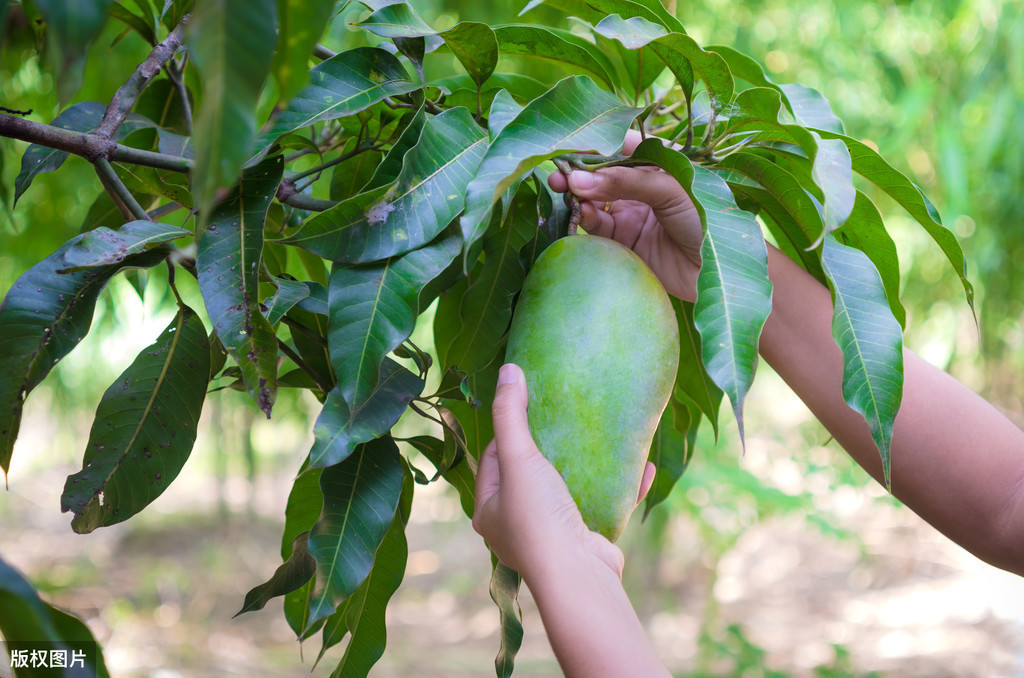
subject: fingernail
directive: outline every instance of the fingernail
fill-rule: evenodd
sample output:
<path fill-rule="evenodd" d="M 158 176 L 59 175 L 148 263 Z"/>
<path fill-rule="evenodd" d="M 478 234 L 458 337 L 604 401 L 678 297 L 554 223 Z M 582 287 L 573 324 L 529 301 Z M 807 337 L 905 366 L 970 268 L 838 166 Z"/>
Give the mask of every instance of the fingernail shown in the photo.
<path fill-rule="evenodd" d="M 500 368 L 499 372 L 497 386 L 518 383 L 519 379 L 519 371 L 514 364 L 508 363 L 510 364 L 505 364 Z"/>
<path fill-rule="evenodd" d="M 583 170 L 581 171 L 575 171 L 569 175 L 569 181 L 571 182 L 573 189 L 586 190 L 593 189 L 595 181 L 594 173 Z"/>

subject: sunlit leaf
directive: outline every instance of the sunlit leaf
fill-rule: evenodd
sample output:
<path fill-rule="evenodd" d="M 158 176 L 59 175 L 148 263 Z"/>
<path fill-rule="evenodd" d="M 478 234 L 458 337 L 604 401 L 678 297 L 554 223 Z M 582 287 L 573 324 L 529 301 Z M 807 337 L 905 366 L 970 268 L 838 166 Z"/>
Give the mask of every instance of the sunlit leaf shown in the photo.
<path fill-rule="evenodd" d="M 569 31 L 541 26 L 515 24 L 494 27 L 494 33 L 498 42 L 499 52 L 504 55 L 521 55 L 559 62 L 579 68 L 593 74 L 610 88 L 615 88 L 615 69 L 608 57 L 592 43 Z"/>
<path fill-rule="evenodd" d="M 508 90 L 502 89 L 497 93 L 492 102 L 488 115 L 488 133 L 491 140 L 496 139 L 502 130 L 521 112 L 524 107 L 515 101 Z"/>
<path fill-rule="evenodd" d="M 82 470 L 67 478 L 61 500 L 61 511 L 74 513 L 72 527 L 80 534 L 127 520 L 160 496 L 176 477 L 191 453 L 210 375 L 210 352 L 205 328 L 200 318 L 188 307 L 180 306 L 177 314 L 155 343 L 143 350 L 106 391 L 99 405 L 86 448 Z"/>
<path fill-rule="evenodd" d="M 671 297 L 678 322 L 680 343 L 680 357 L 675 390 L 682 392 L 710 422 L 717 436 L 718 428 L 718 416 L 723 394 L 707 373 L 702 361 L 701 339 L 694 322 L 694 304 Z"/>
<path fill-rule="evenodd" d="M 385 6 L 378 9 L 365 19 L 355 24 L 379 36 L 386 38 L 401 38 L 422 37 L 436 33 L 407 2 L 397 2 Z"/>
<path fill-rule="evenodd" d="M 837 134 L 845 134 L 843 122 L 836 116 L 828 102 L 822 94 L 813 88 L 794 83 L 787 83 L 779 86 L 782 90 L 797 122 L 805 126 L 827 131 Z"/>
<path fill-rule="evenodd" d="M 486 24 L 476 22 L 462 21 L 451 28 L 438 34 L 463 66 L 470 77 L 479 89 L 495 70 L 498 58 L 498 42 L 493 30 Z"/>

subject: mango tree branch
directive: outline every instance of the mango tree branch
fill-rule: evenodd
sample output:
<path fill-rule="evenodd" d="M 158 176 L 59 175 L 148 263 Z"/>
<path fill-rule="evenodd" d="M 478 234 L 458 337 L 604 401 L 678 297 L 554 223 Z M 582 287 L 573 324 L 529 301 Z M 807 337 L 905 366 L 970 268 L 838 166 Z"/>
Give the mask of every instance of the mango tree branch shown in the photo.
<path fill-rule="evenodd" d="M 110 139 L 125 119 L 134 106 L 143 90 L 181 46 L 185 27 L 190 17 L 187 13 L 178 24 L 164 40 L 156 45 L 148 57 L 136 69 L 126 82 L 117 91 L 111 100 L 100 124 L 93 134 Z"/>
<path fill-rule="evenodd" d="M 141 220 L 151 220 L 149 214 L 136 200 L 115 172 L 107 159 L 101 156 L 96 158 L 93 163 L 105 188 L 114 197 L 115 202 L 119 201 L 125 205 L 130 212 L 131 218 Z"/>
<path fill-rule="evenodd" d="M 334 201 L 317 199 L 297 191 L 294 182 L 290 179 L 284 179 L 278 187 L 276 196 L 279 202 L 294 207 L 311 211 L 321 212 L 336 206 L 338 203 Z"/>

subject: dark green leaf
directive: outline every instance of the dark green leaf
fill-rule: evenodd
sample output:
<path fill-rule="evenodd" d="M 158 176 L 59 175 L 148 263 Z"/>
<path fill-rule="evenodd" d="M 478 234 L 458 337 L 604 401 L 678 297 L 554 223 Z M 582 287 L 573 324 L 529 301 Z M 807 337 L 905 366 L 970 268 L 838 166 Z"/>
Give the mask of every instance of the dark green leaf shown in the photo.
<path fill-rule="evenodd" d="M 192 235 L 190 231 L 174 226 L 146 220 L 137 220 L 125 224 L 117 230 L 101 227 L 86 233 L 66 251 L 63 258 L 65 267 L 61 272 L 85 268 L 104 267 L 122 262 L 125 258 L 151 249 L 160 244 Z"/>
<path fill-rule="evenodd" d="M 608 156 L 621 148 L 626 133 L 638 110 L 629 107 L 584 76 L 572 76 L 561 81 L 541 97 L 529 103 L 501 132 L 491 145 L 481 163 L 476 177 L 469 185 L 466 196 L 466 210 L 460 221 L 465 244 L 464 249 L 469 252 L 482 235 L 489 222 L 493 206 L 513 183 L 545 161 L 563 152 L 592 150 Z"/>
<path fill-rule="evenodd" d="M 379 36 L 386 38 L 403 38 L 422 37 L 436 33 L 416 12 L 407 2 L 397 2 L 385 6 L 375 11 L 366 19 L 355 24 L 362 27 Z"/>
<path fill-rule="evenodd" d="M 167 133 L 188 134 L 187 124 L 178 88 L 168 78 L 156 78 L 143 91 L 138 100 L 134 109 L 138 113 L 152 120 L 160 130 L 161 135 Z M 193 103 L 190 96 L 189 105 Z"/>
<path fill-rule="evenodd" d="M 734 77 L 748 82 L 755 87 L 769 88 L 778 92 L 785 105 L 792 110 L 784 92 L 781 87 L 774 83 L 766 76 L 762 67 L 756 60 L 744 54 L 729 46 L 714 45 L 705 47 L 706 50 L 719 54 L 725 61 Z"/>
<path fill-rule="evenodd" d="M 140 511 L 160 495 L 178 475 L 192 449 L 210 375 L 210 352 L 203 323 L 189 307 L 181 306 L 177 315 L 153 345 L 146 348 L 106 391 L 99 405 L 84 455 L 83 470 L 68 477 L 61 500 L 61 511 L 75 513 L 72 526 L 76 532 L 82 534 L 126 520 Z"/>
<path fill-rule="evenodd" d="M 329 190 L 329 196 L 331 200 L 340 202 L 357 195 L 368 183 L 381 163 L 384 155 L 375 149 L 359 153 L 335 166 L 332 173 Z M 350 146 L 346 145 L 344 152 L 351 151 Z M 351 143 L 351 147 L 354 148 L 356 141 L 354 138 Z"/>
<path fill-rule="evenodd" d="M 362 403 L 353 409 L 346 401 L 340 386 L 336 386 L 328 396 L 314 426 L 315 441 L 309 455 L 309 465 L 314 468 L 332 466 L 339 463 L 349 456 L 356 445 L 373 439 L 389 431 L 405 411 L 410 401 L 421 393 L 424 383 L 416 375 L 389 358 L 384 358 L 380 371 L 379 379 L 374 389 Z"/>
<path fill-rule="evenodd" d="M 252 589 L 246 594 L 243 606 L 234 616 L 235 617 L 247 612 L 263 609 L 269 600 L 275 597 L 282 596 L 297 590 L 311 580 L 316 571 L 316 562 L 308 552 L 307 543 L 308 533 L 305 532 L 295 537 L 291 555 L 274 573 L 268 581 Z"/>
<path fill-rule="evenodd" d="M 103 29 L 108 9 L 114 0 L 77 0 L 70 2 L 59 0 L 35 0 L 35 6 L 45 19 L 47 27 L 47 47 L 58 73 L 58 90 L 61 101 L 66 102 L 77 92 L 81 84 L 87 49 Z"/>
<path fill-rule="evenodd" d="M 491 76 L 497 64 L 498 56 L 498 43 L 494 33 L 488 25 L 476 22 L 462 21 L 451 28 L 438 34 L 459 61 L 478 88 Z"/>
<path fill-rule="evenodd" d="M 523 637 L 522 611 L 518 601 L 518 595 L 522 580 L 518 573 L 500 562 L 492 554 L 492 575 L 489 588 L 491 597 L 499 610 L 501 630 L 499 651 L 495 659 L 495 667 L 497 678 L 509 678 L 513 674 L 515 657 L 521 646 Z"/>
<path fill-rule="evenodd" d="M 655 506 L 666 500 L 685 471 L 692 457 L 693 447 L 686 433 L 694 424 L 699 425 L 700 416 L 695 407 L 693 413 L 685 403 L 673 402 L 664 411 L 653 439 L 648 460 L 655 465 L 656 473 L 652 486 L 646 498 L 643 516 L 645 520 Z"/>
<path fill-rule="evenodd" d="M 424 126 L 417 144 L 406 153 L 402 169 L 395 185 L 360 194 L 308 220 L 300 231 L 286 238 L 281 242 L 298 245 L 325 258 L 344 263 L 376 261 L 412 250 L 433 240 L 463 209 L 466 190 L 487 148 L 487 133 L 476 124 L 468 110 L 462 107 L 448 110 L 429 119 Z"/>
<path fill-rule="evenodd" d="M 392 522 L 401 495 L 403 470 L 401 457 L 393 440 L 388 436 L 361 445 L 341 463 L 323 470 L 320 481 L 324 499 L 323 513 L 309 535 L 309 550 L 317 562 L 317 585 L 310 606 L 309 624 L 328 617 L 344 599 L 354 592 L 370 572 L 376 551 Z"/>
<path fill-rule="evenodd" d="M 273 328 L 259 310 L 258 282 L 263 241 L 264 220 L 282 175 L 283 163 L 280 156 L 273 156 L 244 174 L 242 182 L 230 198 L 217 207 L 199 237 L 196 264 L 200 288 L 211 321 L 224 346 L 241 367 L 249 393 L 269 419 L 276 393 L 276 363 L 278 351 Z"/>
<path fill-rule="evenodd" d="M 376 264 L 353 267 L 336 266 L 331 278 L 329 291 L 330 321 L 329 325 L 331 362 L 338 377 L 345 401 L 357 407 L 373 392 L 383 358 L 409 336 L 414 328 L 417 310 L 417 297 L 421 288 L 440 273 L 456 256 L 460 243 L 458 236 L 448 235 L 438 241 L 420 249 Z"/>
<path fill-rule="evenodd" d="M 834 307 L 832 328 L 834 336 L 843 353 L 844 359 L 843 394 L 847 404 L 866 419 L 881 456 L 886 484 L 890 482 L 890 449 L 893 423 L 902 399 L 903 372 L 902 329 L 891 313 L 878 272 L 864 253 L 840 243 L 828 235 L 823 243 L 822 262 L 832 292 Z"/>
<path fill-rule="evenodd" d="M 678 321 L 680 340 L 680 356 L 676 384 L 676 389 L 685 395 L 711 423 L 716 435 L 718 431 L 718 416 L 723 394 L 707 373 L 702 360 L 701 338 L 694 322 L 694 304 L 672 297 L 671 299 Z"/>
<path fill-rule="evenodd" d="M 260 137 L 256 148 L 264 148 L 284 134 L 321 122 L 348 116 L 363 110 L 385 98 L 413 91 L 419 87 L 408 80 L 408 74 L 396 57 L 379 48 L 364 47 L 342 52 L 319 64 L 309 72 L 310 83 L 290 101 L 287 108 L 279 113 L 270 130 Z"/>
<path fill-rule="evenodd" d="M 168 172 L 164 173 L 156 169 L 127 163 L 113 163 L 113 168 L 128 190 L 134 195 L 160 195 L 187 208 L 193 208 L 193 197 L 182 175 Z"/>
<path fill-rule="evenodd" d="M 121 4 L 115 2 L 109 6 L 110 16 L 122 22 L 137 33 L 151 45 L 157 45 L 157 41 L 153 26 L 148 23 L 144 18 L 133 13 Z"/>
<path fill-rule="evenodd" d="M 514 24 L 495 27 L 494 32 L 501 54 L 528 56 L 559 62 L 588 71 L 600 79 L 610 88 L 614 88 L 617 80 L 614 76 L 616 71 L 609 58 L 593 44 L 580 36 L 568 31 L 540 26 Z"/>
<path fill-rule="evenodd" d="M 261 90 L 270 72 L 277 35 L 276 5 L 274 0 L 209 0 L 198 4 L 189 24 L 188 46 L 190 58 L 199 72 L 203 87 L 200 107 L 195 116 L 194 137 L 196 152 L 192 183 L 195 201 L 204 215 L 212 205 L 216 190 L 235 184 L 243 165 L 251 156 L 257 128 L 256 109 Z"/>
<path fill-rule="evenodd" d="M 274 56 L 273 71 L 278 84 L 280 100 L 288 101 L 305 86 L 308 80 L 308 61 L 322 33 L 328 25 L 336 4 L 335 0 L 306 0 L 302 2 L 290 2 L 286 0 L 276 0 L 279 36 L 278 48 Z"/>
<path fill-rule="evenodd" d="M 69 353 L 85 336 L 91 324 L 93 311 L 98 294 L 111 277 L 124 268 L 154 266 L 166 257 L 166 252 L 155 250 L 132 256 L 117 264 L 65 274 L 57 274 L 57 270 L 65 268 L 64 254 L 84 236 L 75 237 L 21 276 L 9 291 L 0 307 L 0 355 L 5 356 L 0 364 L 0 468 L 7 471 L 15 441 L 17 437 L 25 398 L 45 377 L 56 363 Z"/>
<path fill-rule="evenodd" d="M 491 75 L 487 82 L 491 87 L 508 89 L 520 101 L 529 101 L 542 95 L 548 88 L 547 84 L 529 76 L 520 74 L 498 72 Z M 469 76 L 464 74 L 460 74 L 432 81 L 432 86 L 436 86 L 446 93 L 450 93 L 460 90 L 475 90 L 475 84 Z"/>
<path fill-rule="evenodd" d="M 309 296 L 309 286 L 305 283 L 277 276 L 274 280 L 278 292 L 264 303 L 268 308 L 266 315 L 268 322 L 274 326 L 294 306 L 304 299 Z"/>
<path fill-rule="evenodd" d="M 402 169 L 405 156 L 409 150 L 416 146 L 426 121 L 426 114 L 423 106 L 403 116 L 403 130 L 399 137 L 388 151 L 370 180 L 362 190 L 365 192 L 385 186 L 395 181 Z"/>

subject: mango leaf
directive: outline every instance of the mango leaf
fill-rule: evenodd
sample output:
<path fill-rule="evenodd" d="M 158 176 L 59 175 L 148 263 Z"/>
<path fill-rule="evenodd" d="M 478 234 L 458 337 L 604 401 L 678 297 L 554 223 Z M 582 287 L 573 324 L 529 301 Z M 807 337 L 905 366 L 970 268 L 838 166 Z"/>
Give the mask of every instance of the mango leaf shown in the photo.
<path fill-rule="evenodd" d="M 801 126 L 782 121 L 788 114 L 783 107 L 783 97 L 776 89 L 757 87 L 741 91 L 734 101 L 735 111 L 729 120 L 729 128 L 738 136 L 745 132 L 757 132 L 750 139 L 754 141 L 774 140 L 797 145 L 803 150 L 807 157 L 813 159 L 817 151 L 817 137 Z"/>
<path fill-rule="evenodd" d="M 499 52 L 504 55 L 521 55 L 559 62 L 583 69 L 600 79 L 610 88 L 614 88 L 617 80 L 614 76 L 616 70 L 609 58 L 592 43 L 574 33 L 559 29 L 522 24 L 514 24 L 494 27 L 494 33 L 498 42 Z"/>
<path fill-rule="evenodd" d="M 359 194 L 371 179 L 383 160 L 383 155 L 380 151 L 372 150 L 367 150 L 353 156 L 335 166 L 332 173 L 329 188 L 329 196 L 331 200 L 340 202 Z M 356 139 L 352 139 L 350 145 L 346 145 L 342 153 L 348 152 L 355 148 Z"/>
<path fill-rule="evenodd" d="M 718 431 L 718 416 L 723 394 L 707 373 L 702 361 L 702 342 L 694 321 L 694 304 L 670 297 L 678 321 L 680 342 L 680 356 L 676 384 L 676 390 L 686 396 L 710 422 L 717 437 Z"/>
<path fill-rule="evenodd" d="M 46 21 L 47 29 L 47 50 L 57 70 L 57 83 L 60 100 L 65 103 L 77 92 L 81 84 L 87 49 L 94 39 L 98 37 L 104 26 L 107 12 L 114 0 L 77 0 L 73 3 L 60 0 L 35 0 L 35 6 Z"/>
<path fill-rule="evenodd" d="M 284 134 L 321 122 L 348 116 L 363 110 L 387 97 L 391 97 L 417 90 L 418 86 L 408 80 L 408 75 L 398 59 L 383 49 L 368 47 L 362 47 L 340 53 L 314 67 L 309 73 L 309 84 L 298 93 L 276 117 L 270 130 L 261 136 L 255 147 L 264 149 Z"/>
<path fill-rule="evenodd" d="M 188 134 L 188 126 L 179 90 L 169 78 L 157 78 L 150 82 L 141 94 L 134 108 L 135 112 L 151 120 L 157 127 L 160 134 L 171 133 L 178 135 Z M 192 97 L 189 97 L 189 105 L 193 104 Z"/>
<path fill-rule="evenodd" d="M 396 180 L 402 169 L 405 156 L 409 150 L 416 146 L 426 121 L 426 114 L 423 106 L 420 106 L 408 117 L 402 132 L 397 140 L 388 151 L 368 183 L 363 188 L 364 193 L 390 184 Z"/>
<path fill-rule="evenodd" d="M 282 175 L 283 163 L 280 156 L 273 156 L 246 172 L 232 196 L 217 207 L 199 236 L 196 263 L 199 285 L 211 321 L 224 346 L 241 367 L 248 392 L 269 419 L 276 393 L 276 363 L 278 351 L 274 330 L 259 309 L 258 277 L 263 243 L 264 220 Z"/>
<path fill-rule="evenodd" d="M 373 12 L 369 17 L 355 24 L 379 36 L 387 38 L 401 38 L 422 37 L 436 33 L 419 15 L 407 2 L 396 2 L 382 7 Z"/>
<path fill-rule="evenodd" d="M 110 16 L 122 22 L 137 33 L 152 46 L 156 45 L 158 41 L 154 31 L 154 27 L 143 18 L 135 14 L 122 5 L 115 2 L 109 6 Z"/>
<path fill-rule="evenodd" d="M 805 127 L 814 128 L 841 135 L 845 133 L 843 123 L 832 110 L 826 98 L 818 91 L 806 86 L 794 83 L 789 83 L 778 86 L 785 94 L 788 103 L 797 122 Z"/>
<path fill-rule="evenodd" d="M 309 532 L 321 514 L 323 505 L 323 498 L 319 483 L 322 469 L 308 469 L 304 463 L 290 490 L 285 511 L 285 524 L 281 541 L 281 556 L 283 562 L 289 561 L 294 551 L 297 537 Z M 296 590 L 284 594 L 284 609 L 286 620 L 297 636 L 302 636 L 307 626 L 309 611 L 308 605 L 315 582 L 312 578 Z"/>
<path fill-rule="evenodd" d="M 458 430 L 454 432 L 462 441 L 468 454 L 476 461 L 494 435 L 491 414 L 491 407 L 496 386 L 498 370 L 502 363 L 501 359 L 504 355 L 504 341 L 496 357 L 487 367 L 468 377 L 466 386 L 476 399 L 476 403 L 467 402 L 461 399 L 445 399 L 443 403 L 448 412 L 456 419 Z M 467 496 L 460 492 L 464 510 L 471 516 L 471 507 L 468 511 L 465 503 Z M 468 497 L 473 497 L 471 492 Z"/>
<path fill-rule="evenodd" d="M 462 65 L 479 90 L 492 74 L 497 64 L 498 56 L 498 43 L 494 32 L 487 24 L 467 21 L 462 21 L 451 28 L 438 34 Z"/>
<path fill-rule="evenodd" d="M 279 41 L 273 63 L 273 72 L 278 85 L 280 100 L 288 101 L 305 86 L 308 80 L 308 61 L 322 33 L 328 25 L 336 4 L 333 0 L 308 0 L 304 2 L 288 2 L 288 0 L 276 0 L 279 37 Z"/>
<path fill-rule="evenodd" d="M 405 531 L 411 507 L 413 488 L 410 472 L 405 468 L 403 475 L 402 497 L 394 518 L 377 551 L 372 569 L 364 582 L 346 601 L 345 607 L 334 614 L 341 617 L 338 627 L 342 627 L 352 635 L 342 658 L 330 676 L 340 678 L 365 678 L 386 649 L 387 633 L 385 615 L 387 604 L 403 580 L 408 556 L 408 547 Z M 318 662 L 330 646 L 327 627 L 325 627 L 323 644 Z"/>
<path fill-rule="evenodd" d="M 458 107 L 432 117 L 425 123 L 417 144 L 405 154 L 402 169 L 394 185 L 360 194 L 307 220 L 302 229 L 280 242 L 299 246 L 330 260 L 345 263 L 376 261 L 407 252 L 430 242 L 462 211 L 467 187 L 487 149 L 487 134 L 474 121 L 467 108 Z"/>
<path fill-rule="evenodd" d="M 54 644 L 50 649 L 82 652 L 86 665 L 81 674 L 102 678 L 110 678 L 100 647 L 86 624 L 79 619 L 44 602 L 29 582 L 16 570 L 0 558 L 0 632 L 5 640 L 5 649 L 39 650 L 41 643 Z"/>
<path fill-rule="evenodd" d="M 492 554 L 492 574 L 489 590 L 492 599 L 499 609 L 501 630 L 499 651 L 495 659 L 495 667 L 497 678 L 509 678 L 513 674 L 515 657 L 521 646 L 523 637 L 522 611 L 518 601 L 518 594 L 522 579 L 516 571 L 504 565 Z"/>
<path fill-rule="evenodd" d="M 484 268 L 472 280 L 461 300 L 460 309 L 461 322 L 456 325 L 458 331 L 444 355 L 445 365 L 455 365 L 468 374 L 474 374 L 492 361 L 508 328 L 512 315 L 512 298 L 521 288 L 526 274 L 519 260 L 519 252 L 535 234 L 537 228 L 536 195 L 530 190 L 519 189 L 508 216 L 501 229 L 490 229 L 483 238 Z"/>
<path fill-rule="evenodd" d="M 285 595 L 297 590 L 312 579 L 316 571 L 316 562 L 308 552 L 307 541 L 308 533 L 304 532 L 295 537 L 291 555 L 274 573 L 268 581 L 250 590 L 246 595 L 241 609 L 235 614 L 233 618 L 248 612 L 262 609 L 272 598 Z"/>
<path fill-rule="evenodd" d="M 146 220 L 136 220 L 125 224 L 117 230 L 101 227 L 83 234 L 63 255 L 65 267 L 61 272 L 118 264 L 128 257 L 151 249 L 160 244 L 192 235 L 190 231 L 174 226 Z"/>
<path fill-rule="evenodd" d="M 316 588 L 310 604 L 309 625 L 327 617 L 365 580 L 373 565 L 374 556 L 393 520 L 402 490 L 403 464 L 397 447 L 389 435 L 361 445 L 341 463 L 322 470 L 320 483 L 324 498 L 323 513 L 310 533 L 308 543 L 310 552 L 317 561 Z"/>
<path fill-rule="evenodd" d="M 269 323 L 275 325 L 298 303 L 309 296 L 309 286 L 305 283 L 282 277 L 275 277 L 274 282 L 277 287 L 277 293 L 265 302 L 267 309 L 266 316 Z"/>
<path fill-rule="evenodd" d="M 824 198 L 822 219 L 823 223 L 823 234 L 832 232 L 848 220 L 857 194 L 852 182 L 852 161 L 848 150 L 841 141 L 833 139 L 826 140 L 812 132 L 818 147 L 812 165 L 812 178 L 823 194 Z"/>
<path fill-rule="evenodd" d="M 203 84 L 203 95 L 194 122 L 195 161 L 192 176 L 192 184 L 195 201 L 204 217 L 212 205 L 216 189 L 234 184 L 243 165 L 251 156 L 257 128 L 256 109 L 261 90 L 270 72 L 277 37 L 276 3 L 272 0 L 211 0 L 198 3 L 188 25 L 187 48 Z"/>
<path fill-rule="evenodd" d="M 497 93 L 492 101 L 488 115 L 488 133 L 491 140 L 496 139 L 502 130 L 523 110 L 524 106 L 518 104 L 507 90 L 503 89 Z"/>
<path fill-rule="evenodd" d="M 397 422 L 412 399 L 421 393 L 425 382 L 395 361 L 385 357 L 380 369 L 379 380 L 371 393 L 361 404 L 354 408 L 347 404 L 339 384 L 329 393 L 313 429 L 315 438 L 309 457 L 309 466 L 313 468 L 332 466 L 339 463 L 349 456 L 356 445 L 369 441 L 389 431 Z"/>
<path fill-rule="evenodd" d="M 655 465 L 656 473 L 652 486 L 645 500 L 643 519 L 647 518 L 653 509 L 667 498 L 685 471 L 693 455 L 693 441 L 688 439 L 687 431 L 693 428 L 694 434 L 700 422 L 700 415 L 695 406 L 692 411 L 688 405 L 675 400 L 665 410 L 654 435 L 648 460 Z"/>
<path fill-rule="evenodd" d="M 460 498 L 460 503 L 467 517 L 472 519 L 474 509 L 475 493 L 475 476 L 468 463 L 466 457 L 457 455 L 457 449 L 453 446 L 449 447 L 445 442 L 428 436 L 417 436 L 412 439 L 404 441 L 421 453 L 434 465 L 436 472 L 455 488 Z"/>
<path fill-rule="evenodd" d="M 165 259 L 166 253 L 161 250 L 152 250 L 128 257 L 120 263 L 63 274 L 56 273 L 65 267 L 64 254 L 83 238 L 80 234 L 63 245 L 55 252 L 35 265 L 17 280 L 0 305 L 0 355 L 5 356 L 0 364 L 0 469 L 7 471 L 18 432 L 25 398 L 42 381 L 52 368 L 82 340 L 89 330 L 97 296 L 112 276 L 124 268 L 154 266 Z"/>
<path fill-rule="evenodd" d="M 160 495 L 178 475 L 192 449 L 210 375 L 210 351 L 203 323 L 191 308 L 181 305 L 176 316 L 153 345 L 146 348 L 106 391 L 100 403 L 85 451 L 83 469 L 67 478 L 61 500 L 61 512 L 73 512 L 72 528 L 81 535 L 126 520 L 140 511 Z"/>
<path fill-rule="evenodd" d="M 57 170 L 69 156 L 67 152 L 36 144 L 30 144 L 22 156 L 21 169 L 14 183 L 15 188 L 14 205 L 31 184 L 32 180 L 40 174 Z M 56 117 L 50 124 L 59 128 L 85 133 L 92 132 L 101 124 L 107 105 L 92 100 L 73 104 Z M 137 130 L 148 127 L 152 127 L 154 123 L 149 119 L 135 113 L 130 113 L 115 134 L 115 140 L 119 140 Z"/>
<path fill-rule="evenodd" d="M 182 175 L 173 173 L 164 173 L 154 168 L 126 163 L 112 163 L 113 168 L 128 190 L 134 195 L 157 195 L 165 197 L 189 209 L 193 207 L 193 197 Z"/>
<path fill-rule="evenodd" d="M 545 161 L 563 152 L 593 150 L 604 155 L 609 155 L 621 149 L 627 129 L 639 110 L 626 106 L 587 77 L 573 76 L 561 81 L 541 97 L 529 103 L 501 132 L 493 142 L 482 160 L 475 179 L 468 186 L 466 197 L 466 210 L 460 221 L 466 252 L 470 252 L 489 223 L 493 206 L 513 183 Z"/>
<path fill-rule="evenodd" d="M 336 266 L 331 278 L 329 290 L 329 344 L 331 359 L 345 402 L 357 408 L 373 393 L 384 356 L 395 348 L 410 335 L 414 327 L 417 309 L 417 296 L 421 288 L 440 273 L 456 256 L 460 244 L 458 236 L 446 235 L 436 242 L 417 250 L 376 264 L 354 267 Z"/>
<path fill-rule="evenodd" d="M 819 130 L 819 135 L 825 139 L 840 139 L 849 149 L 853 170 L 887 193 L 897 202 L 922 226 L 940 247 L 960 277 L 970 308 L 974 311 L 974 290 L 966 275 L 966 259 L 954 234 L 942 224 L 938 212 L 918 187 L 905 176 L 890 165 L 876 152 L 865 144 L 850 137 Z"/>
<path fill-rule="evenodd" d="M 614 14 L 630 15 L 630 17 L 638 16 L 660 24 L 670 32 L 685 33 L 683 25 L 677 17 L 665 7 L 661 0 L 588 0 L 587 4 L 605 15 Z"/>
<path fill-rule="evenodd" d="M 834 308 L 832 327 L 834 338 L 842 350 L 844 359 L 843 394 L 848 405 L 867 419 L 874 441 L 881 455 L 886 485 L 890 484 L 890 451 L 893 423 L 902 399 L 903 372 L 902 333 L 900 325 L 891 314 L 879 274 L 864 253 L 840 243 L 831 236 L 826 236 L 823 246 L 822 262 L 832 292 Z"/>

